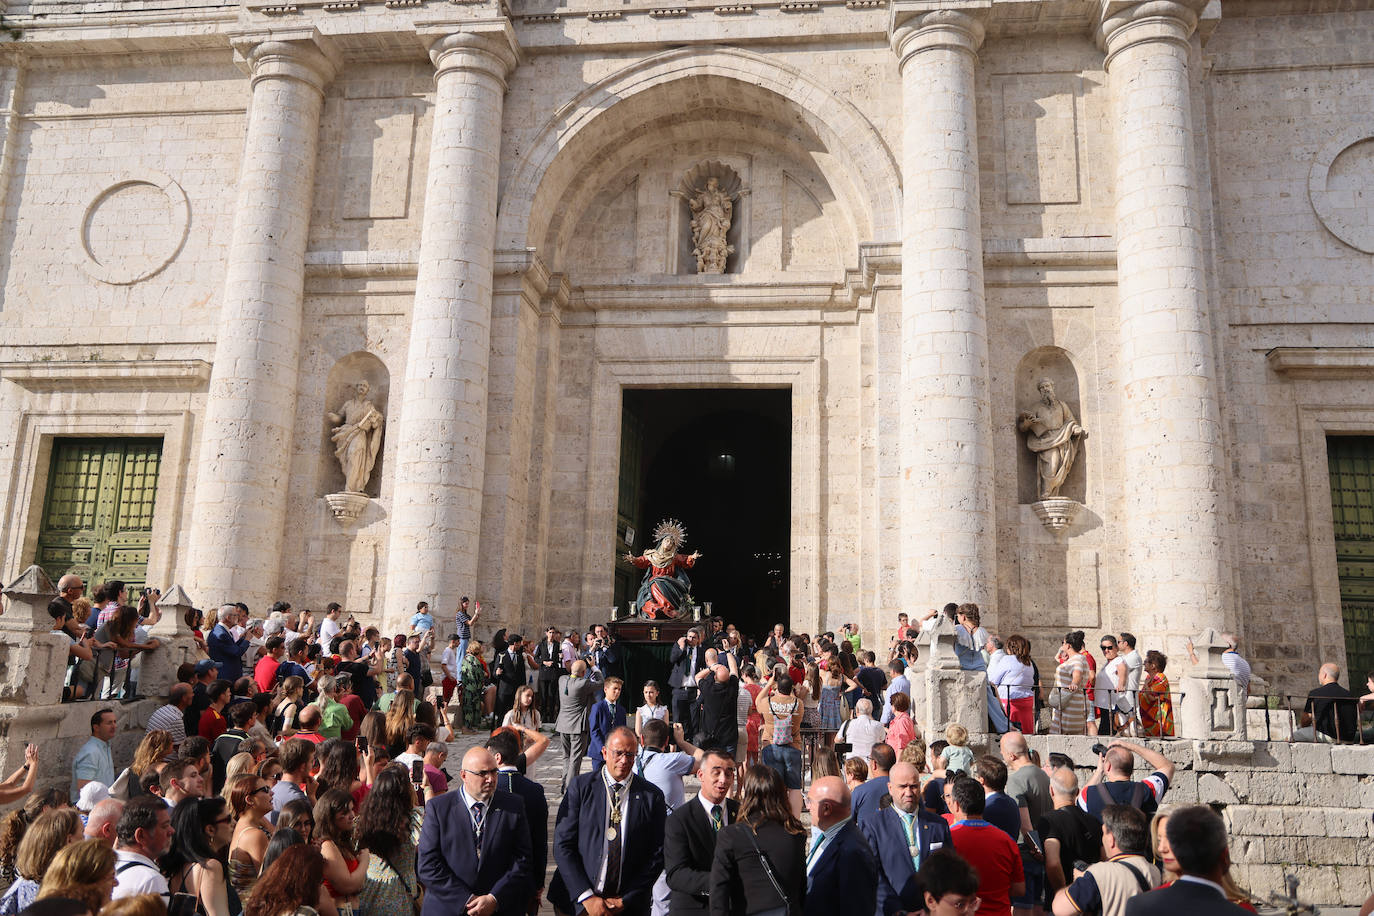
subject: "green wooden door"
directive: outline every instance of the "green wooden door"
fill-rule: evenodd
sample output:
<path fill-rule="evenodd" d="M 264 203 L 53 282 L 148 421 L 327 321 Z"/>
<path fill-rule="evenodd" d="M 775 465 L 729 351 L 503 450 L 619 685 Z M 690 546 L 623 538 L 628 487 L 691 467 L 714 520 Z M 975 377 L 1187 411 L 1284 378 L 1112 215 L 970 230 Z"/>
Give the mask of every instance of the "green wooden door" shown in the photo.
<path fill-rule="evenodd" d="M 1365 673 L 1374 670 L 1374 436 L 1334 436 L 1327 439 L 1336 548 L 1347 656 L 1349 683 L 1356 684 L 1363 681 Z"/>
<path fill-rule="evenodd" d="M 73 438 L 55 440 L 36 560 L 54 581 L 70 571 L 84 577 L 90 595 L 97 585 L 111 578 L 126 581 L 131 597 L 143 586 L 146 577 L 162 443 L 161 438 Z"/>

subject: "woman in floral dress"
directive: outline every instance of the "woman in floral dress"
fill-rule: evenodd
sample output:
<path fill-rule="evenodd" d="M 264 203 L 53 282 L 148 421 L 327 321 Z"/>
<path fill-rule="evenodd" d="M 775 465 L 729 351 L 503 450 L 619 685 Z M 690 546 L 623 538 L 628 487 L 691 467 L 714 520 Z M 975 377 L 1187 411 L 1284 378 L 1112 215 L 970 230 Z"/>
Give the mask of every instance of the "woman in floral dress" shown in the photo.
<path fill-rule="evenodd" d="M 1143 734 L 1152 737 L 1172 737 L 1174 733 L 1173 713 L 1169 682 L 1163 673 L 1168 658 L 1157 650 L 1150 650 L 1146 655 L 1143 665 L 1144 676 L 1140 688 L 1138 704 Z"/>
<path fill-rule="evenodd" d="M 482 643 L 475 640 L 470 643 L 467 656 L 463 661 L 461 669 L 462 691 L 462 723 L 465 733 L 482 727 L 484 693 L 488 678 L 486 666 L 481 657 Z"/>

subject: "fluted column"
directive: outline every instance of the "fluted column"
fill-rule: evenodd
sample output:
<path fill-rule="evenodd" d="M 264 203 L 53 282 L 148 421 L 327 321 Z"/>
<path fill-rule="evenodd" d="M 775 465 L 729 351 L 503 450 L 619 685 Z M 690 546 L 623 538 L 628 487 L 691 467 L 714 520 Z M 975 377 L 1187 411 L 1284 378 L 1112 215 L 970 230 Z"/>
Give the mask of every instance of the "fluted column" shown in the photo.
<path fill-rule="evenodd" d="M 915 612 L 950 601 L 973 600 L 986 607 L 996 590 L 995 571 L 992 428 L 989 401 L 987 326 L 984 301 L 974 69 L 984 30 L 976 15 L 954 9 L 917 14 L 899 21 L 890 38 L 900 61 L 903 105 L 902 350 L 900 442 L 902 510 L 902 609 Z"/>
<path fill-rule="evenodd" d="M 251 76 L 251 97 L 235 215 L 204 425 L 200 438 L 188 567 L 191 590 L 211 604 L 241 599 L 257 610 L 276 600 L 295 415 L 305 253 L 310 216 L 323 93 L 337 66 L 328 46 L 314 30 L 236 36 L 235 49 Z"/>
<path fill-rule="evenodd" d="M 516 61 L 514 38 L 508 22 L 433 30 L 425 34 L 437 73 L 431 145 L 415 295 L 401 411 L 388 558 L 387 619 L 408 619 L 419 599 L 431 600 L 440 616 L 446 616 L 462 594 L 475 588 L 483 491 L 497 189 L 505 79 Z"/>
<path fill-rule="evenodd" d="M 1196 633 L 1203 627 L 1225 628 L 1223 457 L 1212 334 L 1209 320 L 1189 71 L 1190 38 L 1205 0 L 1146 2 L 1124 8 L 1103 22 L 1100 32 L 1114 112 L 1116 151 L 1116 218 L 1124 479 L 1123 484 L 1130 621 L 1137 631 L 1165 635 L 1176 649 L 1183 633 Z"/>

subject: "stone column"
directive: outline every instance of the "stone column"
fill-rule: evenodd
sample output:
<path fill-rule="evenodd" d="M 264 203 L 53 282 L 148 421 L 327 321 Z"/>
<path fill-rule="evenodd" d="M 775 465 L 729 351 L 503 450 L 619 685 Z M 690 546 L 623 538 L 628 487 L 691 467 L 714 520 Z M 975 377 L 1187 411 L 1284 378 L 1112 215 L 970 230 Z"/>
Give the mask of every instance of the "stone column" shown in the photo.
<path fill-rule="evenodd" d="M 1100 34 L 1114 110 L 1116 153 L 1116 219 L 1122 410 L 1123 503 L 1128 577 L 1126 603 L 1134 630 L 1157 644 L 1163 637 L 1169 654 L 1179 658 L 1184 637 L 1204 627 L 1226 630 L 1227 587 L 1225 583 L 1223 453 L 1211 326 L 1209 318 L 1189 71 L 1190 38 L 1205 0 L 1154 0 L 1121 8 L 1102 22 Z"/>
<path fill-rule="evenodd" d="M 976 14 L 988 4 L 949 4 L 956 9 L 904 15 L 898 4 L 891 40 L 900 62 L 903 92 L 902 360 L 900 410 L 902 608 L 914 614 L 950 601 L 974 600 L 985 607 L 996 593 L 992 443 L 975 102 L 974 68 L 984 29 Z"/>
<path fill-rule="evenodd" d="M 387 620 L 406 620 L 419 600 L 430 600 L 438 617 L 447 618 L 461 595 L 475 590 L 483 489 L 497 191 L 505 80 L 516 61 L 515 39 L 508 21 L 436 27 L 422 33 L 437 71 L 430 156 L 409 347 L 401 406 L 388 557 Z M 486 618 L 509 609 L 484 607 Z"/>
<path fill-rule="evenodd" d="M 323 90 L 337 68 L 328 46 L 313 29 L 236 36 L 234 48 L 251 75 L 251 102 L 203 433 L 200 438 L 188 570 L 193 592 L 213 604 L 242 600 L 261 613 L 276 598 L 292 447 L 302 316 L 304 258 L 310 217 Z"/>

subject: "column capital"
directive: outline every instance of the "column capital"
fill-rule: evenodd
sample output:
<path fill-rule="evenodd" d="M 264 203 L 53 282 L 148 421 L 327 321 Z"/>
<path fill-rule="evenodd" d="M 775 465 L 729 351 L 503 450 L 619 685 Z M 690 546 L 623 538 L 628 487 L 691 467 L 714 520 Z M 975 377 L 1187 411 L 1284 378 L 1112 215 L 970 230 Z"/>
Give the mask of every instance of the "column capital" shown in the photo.
<path fill-rule="evenodd" d="M 954 49 L 975 56 L 985 37 L 985 21 L 991 9 L 990 0 L 944 0 L 940 2 L 928 2 L 924 0 L 894 0 L 889 27 L 889 40 L 903 67 L 914 55 L 923 51 L 938 49 Z"/>
<path fill-rule="evenodd" d="M 1100 17 L 1096 32 L 1097 44 L 1106 54 L 1105 68 L 1109 70 L 1112 59 L 1123 50 L 1143 42 L 1165 42 L 1186 46 L 1199 21 L 1200 16 L 1209 0 L 1144 0 L 1140 2 L 1126 2 L 1122 0 L 1102 0 Z"/>
<path fill-rule="evenodd" d="M 445 22 L 417 23 L 417 35 L 427 51 L 439 75 L 456 71 L 475 71 L 488 73 L 504 86 L 507 78 L 519 61 L 519 46 L 512 25 L 507 17 L 485 19 L 468 19 Z"/>
<path fill-rule="evenodd" d="M 253 84 L 264 78 L 294 79 L 306 83 L 321 93 L 338 72 L 343 59 L 335 45 L 314 27 L 282 30 L 260 30 L 236 32 L 230 36 L 236 64 L 248 73 Z"/>

